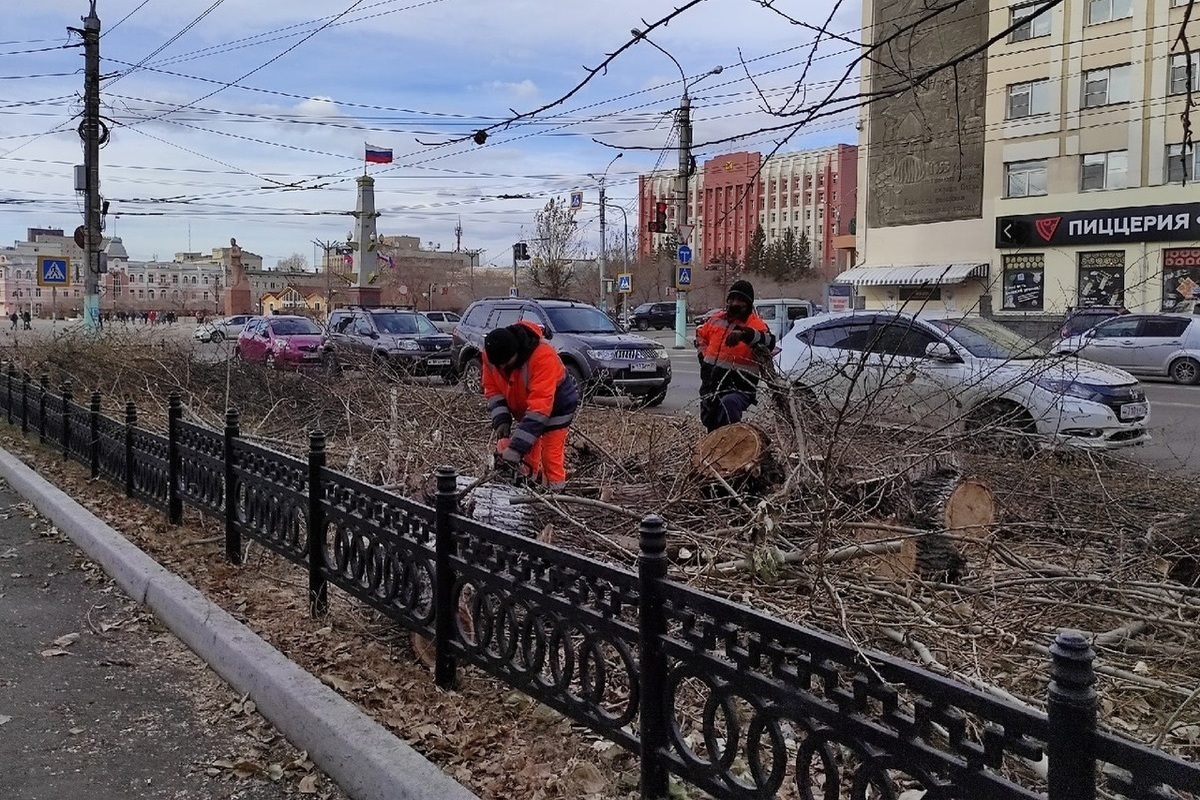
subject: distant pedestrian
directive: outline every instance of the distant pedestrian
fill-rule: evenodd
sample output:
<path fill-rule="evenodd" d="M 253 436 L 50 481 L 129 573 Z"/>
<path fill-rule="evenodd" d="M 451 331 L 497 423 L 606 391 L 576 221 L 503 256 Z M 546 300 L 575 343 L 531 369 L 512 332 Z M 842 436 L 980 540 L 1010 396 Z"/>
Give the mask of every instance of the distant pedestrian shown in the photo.
<path fill-rule="evenodd" d="M 23 326 L 24 330 L 31 330 L 31 315 L 29 311 L 25 311 L 23 314 Z"/>
<path fill-rule="evenodd" d="M 696 338 L 701 374 L 700 403 L 700 418 L 706 429 L 711 432 L 726 425 L 740 422 L 745 411 L 756 402 L 756 394 L 761 372 L 760 360 L 768 357 L 775 344 L 775 338 L 764 321 L 753 311 L 754 289 L 748 281 L 738 280 L 731 285 L 726 298 L 726 308 L 713 316 L 696 331 Z"/>
<path fill-rule="evenodd" d="M 11 330 L 17 330 L 18 328 L 19 315 L 15 311 L 10 315 L 11 325 Z"/>

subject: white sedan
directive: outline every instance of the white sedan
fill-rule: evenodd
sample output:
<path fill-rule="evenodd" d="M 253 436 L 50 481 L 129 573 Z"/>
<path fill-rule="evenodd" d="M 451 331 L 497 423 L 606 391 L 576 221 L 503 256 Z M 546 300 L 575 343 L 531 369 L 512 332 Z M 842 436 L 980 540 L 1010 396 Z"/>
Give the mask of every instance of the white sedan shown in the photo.
<path fill-rule="evenodd" d="M 1047 442 L 1092 449 L 1109 449 L 1148 442 L 1149 403 L 1139 382 L 1126 371 L 1072 357 L 1050 356 L 1026 339 L 992 321 L 977 317 L 930 312 L 857 311 L 831 314 L 800 320 L 779 344 L 775 366 L 812 404 L 862 423 L 882 422 L 947 431 L 992 431 L 1001 429 Z"/>

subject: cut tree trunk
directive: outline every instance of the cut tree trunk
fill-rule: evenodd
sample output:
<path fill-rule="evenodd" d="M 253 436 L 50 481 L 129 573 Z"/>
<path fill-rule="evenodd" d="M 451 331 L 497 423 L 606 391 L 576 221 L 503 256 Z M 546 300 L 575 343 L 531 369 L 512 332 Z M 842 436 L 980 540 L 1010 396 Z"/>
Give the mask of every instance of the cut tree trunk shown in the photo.
<path fill-rule="evenodd" d="M 989 485 L 980 479 L 963 476 L 955 470 L 945 470 L 922 477 L 909 483 L 902 502 L 898 504 L 898 517 L 907 526 L 929 530 L 928 534 L 906 540 L 901 551 L 901 559 L 913 574 L 938 582 L 957 583 L 968 561 L 947 531 L 959 536 L 978 538 L 985 536 L 996 519 L 996 500 Z"/>
<path fill-rule="evenodd" d="M 770 450 L 768 436 L 761 428 L 749 423 L 735 423 L 717 429 L 703 437 L 697 444 L 692 457 L 692 469 L 701 477 L 719 484 L 722 480 L 735 488 L 756 491 L 770 485 L 776 477 L 775 461 Z"/>

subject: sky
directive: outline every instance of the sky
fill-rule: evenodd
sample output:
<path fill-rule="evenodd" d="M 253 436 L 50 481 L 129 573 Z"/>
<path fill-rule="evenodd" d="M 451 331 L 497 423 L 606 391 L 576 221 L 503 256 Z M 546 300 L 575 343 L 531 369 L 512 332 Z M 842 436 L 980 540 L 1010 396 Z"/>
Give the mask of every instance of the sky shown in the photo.
<path fill-rule="evenodd" d="M 344 240 L 352 227 L 357 176 L 364 172 L 364 144 L 394 150 L 392 165 L 372 165 L 381 234 L 418 236 L 426 247 L 453 251 L 461 219 L 462 249 L 483 250 L 482 263 L 510 264 L 511 244 L 532 233 L 535 214 L 548 201 L 582 189 L 586 204 L 576 217 L 583 242 L 593 253 L 599 246 L 597 180 L 606 169 L 608 203 L 623 206 L 635 222 L 637 174 L 678 164 L 673 118 L 687 74 L 698 162 L 736 150 L 771 151 L 781 137 L 754 132 L 782 121 L 764 111 L 766 104 L 810 103 L 832 91 L 857 50 L 843 41 L 825 40 L 814 49 L 815 34 L 750 0 L 609 0 L 599 3 L 547 0 L 97 0 L 102 27 L 102 109 L 111 137 L 101 151 L 101 192 L 110 205 L 105 235 L 121 237 L 132 259 L 169 259 L 178 251 L 209 252 L 233 239 L 271 265 L 298 252 L 314 264 L 315 241 Z M 83 53 L 67 30 L 89 12 L 87 0 L 39 0 L 7 4 L 0 40 L 0 242 L 23 240 L 28 227 L 74 228 L 82 222 L 82 197 L 73 191 L 73 165 L 83 163 L 77 116 L 82 109 Z M 819 26 L 837 5 L 830 30 L 858 38 L 861 5 L 853 0 L 776 0 L 774 7 Z M 812 122 L 782 146 L 783 152 L 856 140 L 853 111 Z M 564 97 L 610 54 L 620 50 L 611 63 L 562 104 L 492 131 L 483 147 L 461 138 Z M 644 29 L 678 9 L 687 8 L 643 41 L 633 41 L 632 28 Z M 611 211 L 608 225 L 622 226 L 620 211 Z M 858 91 L 853 79 L 838 92 Z"/>

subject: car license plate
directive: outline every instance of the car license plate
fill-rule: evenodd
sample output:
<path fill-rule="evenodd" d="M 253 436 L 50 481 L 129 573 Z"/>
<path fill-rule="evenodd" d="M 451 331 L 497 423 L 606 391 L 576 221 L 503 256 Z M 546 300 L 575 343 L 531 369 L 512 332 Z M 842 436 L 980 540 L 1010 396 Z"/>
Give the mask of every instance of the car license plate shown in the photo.
<path fill-rule="evenodd" d="M 1119 412 L 1120 420 L 1127 420 L 1141 418 L 1146 416 L 1148 412 L 1148 403 L 1129 403 L 1121 406 Z"/>
<path fill-rule="evenodd" d="M 652 363 L 635 363 L 630 366 L 630 372 L 656 372 L 657 369 L 657 365 Z"/>
<path fill-rule="evenodd" d="M 304 354 L 304 359 L 317 359 L 322 355 L 318 352 L 308 352 Z"/>
<path fill-rule="evenodd" d="M 432 358 L 427 360 L 428 366 L 447 366 L 451 363 L 449 358 Z"/>

